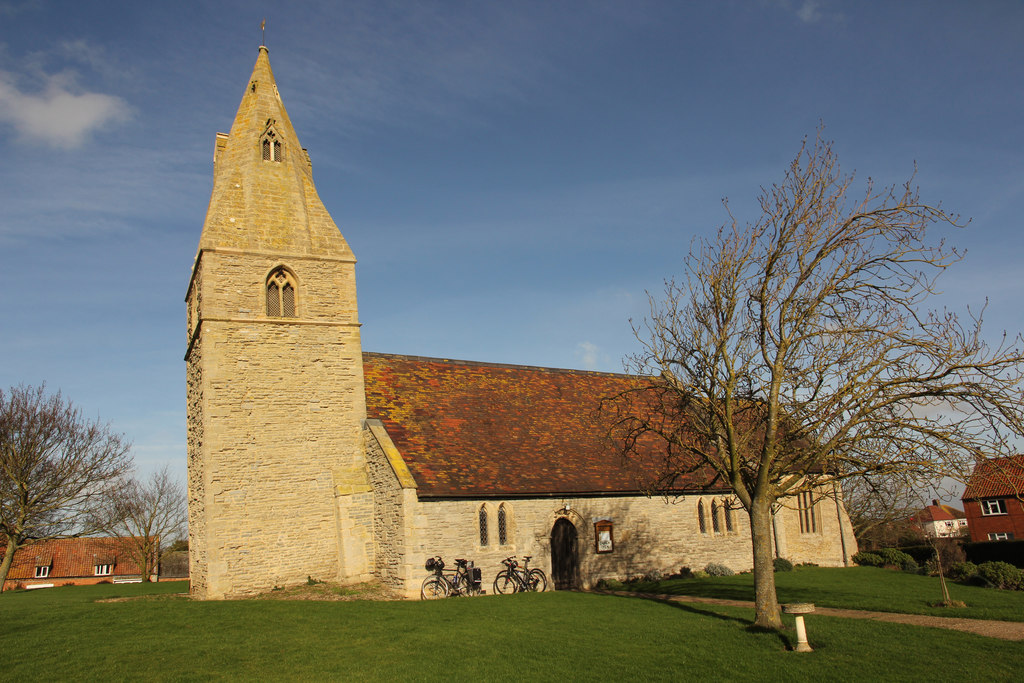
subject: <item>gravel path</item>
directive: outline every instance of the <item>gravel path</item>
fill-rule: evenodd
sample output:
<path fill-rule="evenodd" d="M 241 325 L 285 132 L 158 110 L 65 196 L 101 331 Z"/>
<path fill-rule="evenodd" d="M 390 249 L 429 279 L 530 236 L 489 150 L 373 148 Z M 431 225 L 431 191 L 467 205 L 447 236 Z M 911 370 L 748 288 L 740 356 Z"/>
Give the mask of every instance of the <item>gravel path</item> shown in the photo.
<path fill-rule="evenodd" d="M 881 612 L 820 607 L 816 607 L 814 614 L 819 615 L 858 619 L 864 619 L 949 629 L 973 633 L 984 636 L 1014 641 L 1024 641 L 1024 622 L 999 621 Z M 665 594 L 643 594 L 644 597 L 670 601 L 716 604 L 740 607 L 754 608 L 754 602 Z M 619 595 L 640 595 L 623 592 L 615 592 Z"/>

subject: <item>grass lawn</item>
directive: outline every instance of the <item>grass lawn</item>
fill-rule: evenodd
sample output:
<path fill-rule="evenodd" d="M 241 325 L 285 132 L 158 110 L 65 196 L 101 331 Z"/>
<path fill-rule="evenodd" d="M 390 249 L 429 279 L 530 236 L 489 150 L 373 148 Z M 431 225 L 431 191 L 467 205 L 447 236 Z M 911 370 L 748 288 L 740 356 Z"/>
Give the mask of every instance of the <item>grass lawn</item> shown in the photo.
<path fill-rule="evenodd" d="M 1024 671 L 1024 652 L 1020 644 L 945 630 L 815 616 L 806 618 L 813 654 L 785 651 L 785 641 L 794 635 L 750 631 L 753 610 L 701 605 L 671 604 L 643 598 L 559 592 L 422 602 L 194 601 L 167 595 L 184 584 L 168 583 L 153 586 L 84 586 L 0 594 L 0 641 L 3 651 L 2 680 L 32 681 L 223 680 L 538 680 L 798 680 L 813 676 L 836 680 L 1011 680 Z M 117 602 L 93 602 L 100 598 L 153 594 L 151 598 Z"/>
<path fill-rule="evenodd" d="M 1005 591 L 946 582 L 952 599 L 966 603 L 966 608 L 946 608 L 929 606 L 941 600 L 941 591 L 938 578 L 873 567 L 830 568 L 798 567 L 793 571 L 775 573 L 779 602 L 811 602 L 821 606 L 941 616 L 1016 621 L 1024 621 L 1024 591 Z M 685 579 L 636 584 L 632 590 L 753 601 L 753 574 L 744 574 L 729 577 L 712 577 L 700 579 Z"/>

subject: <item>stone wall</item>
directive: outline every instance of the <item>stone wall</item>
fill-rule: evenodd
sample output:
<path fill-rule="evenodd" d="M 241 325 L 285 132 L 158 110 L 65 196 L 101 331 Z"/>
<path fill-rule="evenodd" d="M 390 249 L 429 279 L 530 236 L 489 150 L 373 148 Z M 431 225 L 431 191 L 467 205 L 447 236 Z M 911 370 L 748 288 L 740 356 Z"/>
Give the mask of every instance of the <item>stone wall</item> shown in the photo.
<path fill-rule="evenodd" d="M 361 421 L 365 413 L 359 328 L 356 320 L 353 263 L 345 260 L 249 254 L 228 250 L 203 251 L 201 278 L 190 287 L 202 300 L 189 351 L 190 508 L 191 538 L 197 544 L 191 568 L 197 581 L 192 590 L 199 597 L 215 598 L 249 594 L 314 578 L 345 581 L 368 578 L 373 564 L 372 501 L 362 448 Z M 267 274 L 280 264 L 290 268 L 298 282 L 296 318 L 268 318 L 265 314 L 265 285 Z"/>

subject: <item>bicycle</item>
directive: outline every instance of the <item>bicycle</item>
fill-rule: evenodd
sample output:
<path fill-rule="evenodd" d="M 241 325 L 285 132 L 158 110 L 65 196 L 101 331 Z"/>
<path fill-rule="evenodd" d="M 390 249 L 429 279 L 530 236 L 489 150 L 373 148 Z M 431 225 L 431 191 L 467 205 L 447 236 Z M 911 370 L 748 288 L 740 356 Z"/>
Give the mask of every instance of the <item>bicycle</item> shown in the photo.
<path fill-rule="evenodd" d="M 434 573 L 423 580 L 421 587 L 421 599 L 439 599 L 451 596 L 472 595 L 478 595 L 482 593 L 481 570 L 475 567 L 467 559 L 455 559 L 456 569 L 445 570 L 445 564 L 439 555 L 427 560 L 425 568 Z"/>
<path fill-rule="evenodd" d="M 529 561 L 532 556 L 524 556 L 524 563 L 521 570 L 514 555 L 513 556 L 501 561 L 506 567 L 499 571 L 495 578 L 493 586 L 495 592 L 501 594 L 527 591 L 544 592 L 547 587 L 547 577 L 541 569 L 537 568 L 529 569 Z"/>

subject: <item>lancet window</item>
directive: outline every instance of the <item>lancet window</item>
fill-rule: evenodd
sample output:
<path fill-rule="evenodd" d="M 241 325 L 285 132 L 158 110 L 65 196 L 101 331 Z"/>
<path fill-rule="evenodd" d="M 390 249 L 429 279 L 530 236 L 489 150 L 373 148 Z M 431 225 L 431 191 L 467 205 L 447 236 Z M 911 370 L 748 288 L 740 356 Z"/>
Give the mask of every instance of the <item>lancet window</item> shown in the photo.
<path fill-rule="evenodd" d="M 266 288 L 266 314 L 270 317 L 296 317 L 296 286 L 294 278 L 287 269 L 281 267 L 274 270 L 267 279 Z"/>

